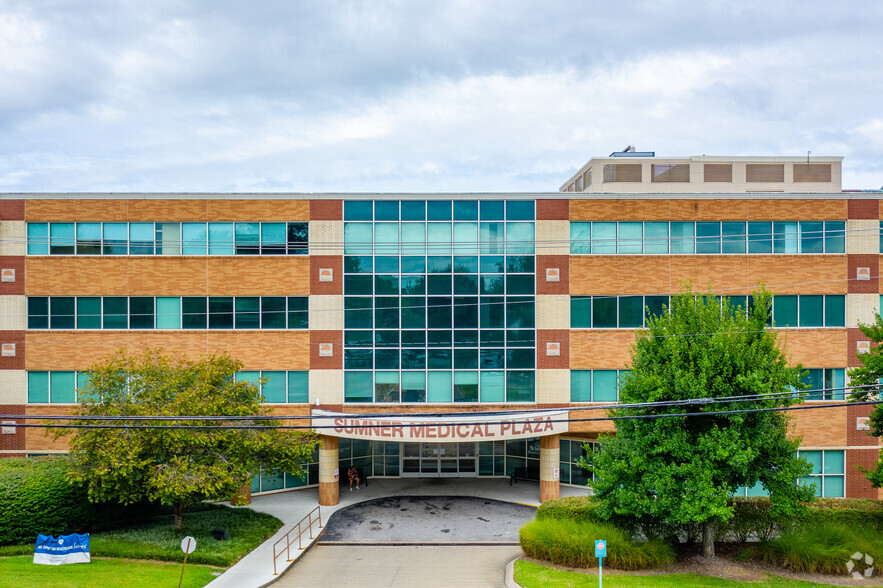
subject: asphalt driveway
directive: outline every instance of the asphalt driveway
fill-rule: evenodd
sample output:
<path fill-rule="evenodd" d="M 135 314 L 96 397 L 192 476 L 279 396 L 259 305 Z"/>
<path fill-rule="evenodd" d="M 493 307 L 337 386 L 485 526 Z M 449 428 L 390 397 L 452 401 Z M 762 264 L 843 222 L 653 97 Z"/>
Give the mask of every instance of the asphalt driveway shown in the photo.
<path fill-rule="evenodd" d="M 417 545 L 463 543 L 517 544 L 519 528 L 535 517 L 536 507 L 483 498 L 448 496 L 396 496 L 382 498 L 360 503 L 338 511 L 332 516 L 319 540 L 319 544 L 412 544 Z"/>

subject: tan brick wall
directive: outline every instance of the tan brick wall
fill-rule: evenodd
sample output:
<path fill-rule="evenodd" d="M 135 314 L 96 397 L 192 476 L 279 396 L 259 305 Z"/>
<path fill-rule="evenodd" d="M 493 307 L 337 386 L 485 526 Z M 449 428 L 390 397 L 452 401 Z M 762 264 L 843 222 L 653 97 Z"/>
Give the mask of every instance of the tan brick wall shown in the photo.
<path fill-rule="evenodd" d="M 27 300 L 25 296 L 13 295 L 4 295 L 0 297 L 0 331 L 11 330 L 25 330 L 27 327 Z"/>
<path fill-rule="evenodd" d="M 101 221 L 105 222 L 124 221 L 128 220 L 127 200 L 91 199 L 71 199 L 43 200 L 25 200 L 25 221 L 88 222 Z"/>
<path fill-rule="evenodd" d="M 56 451 L 64 451 L 69 449 L 69 438 L 65 437 L 55 440 L 52 430 L 40 428 L 28 428 L 25 432 L 25 446 L 29 452 Z M 30 415 L 64 415 L 71 414 L 74 408 L 70 405 L 44 404 L 46 405 L 28 405 L 25 410 L 25 414 Z"/>
<path fill-rule="evenodd" d="M 566 295 L 537 295 L 535 300 L 536 306 L 536 328 L 541 329 L 566 329 L 570 328 L 570 296 Z"/>
<path fill-rule="evenodd" d="M 30 257 L 26 259 L 27 295 L 89 295 L 93 296 L 158 295 L 200 296 L 205 295 L 279 295 L 300 296 L 309 295 L 309 260 L 307 256 L 295 257 L 263 257 L 259 258 L 239 257 L 117 257 Z"/>
<path fill-rule="evenodd" d="M 27 227 L 25 221 L 9 220 L 0 220 L 0 256 L 22 256 L 27 254 Z"/>
<path fill-rule="evenodd" d="M 848 216 L 848 205 L 846 200 L 834 200 L 765 199 L 749 201 L 749 215 L 748 220 L 846 220 Z"/>
<path fill-rule="evenodd" d="M 570 251 L 570 228 L 568 220 L 537 220 L 535 227 L 536 255 L 569 255 Z"/>
<path fill-rule="evenodd" d="M 27 372 L 24 370 L 0 370 L 0 404 L 7 405 L 22 405 L 27 403 Z"/>
<path fill-rule="evenodd" d="M 880 296 L 877 294 L 846 294 L 846 327 L 858 327 L 859 323 L 866 324 L 870 324 L 874 322 L 874 312 L 880 310 Z"/>
<path fill-rule="evenodd" d="M 570 370 L 566 369 L 536 369 L 536 398 L 537 404 L 570 404 Z"/>
<path fill-rule="evenodd" d="M 207 200 L 139 199 L 127 201 L 127 221 L 134 222 L 203 222 L 207 219 Z M 99 217 L 92 220 L 104 220 Z"/>
<path fill-rule="evenodd" d="M 796 435 L 802 437 L 801 447 L 819 447 L 826 446 L 841 447 L 846 445 L 846 431 L 842 424 L 846 415 L 846 405 L 842 408 L 822 408 L 807 410 L 792 411 L 792 415 L 797 413 L 794 423 L 794 431 Z"/>
<path fill-rule="evenodd" d="M 309 253 L 312 255 L 343 255 L 344 251 L 343 243 L 344 241 L 343 222 L 331 220 L 317 220 L 309 222 Z"/>
<path fill-rule="evenodd" d="M 327 409 L 325 405 L 341 405 L 344 401 L 344 374 L 343 370 L 314 370 L 309 372 L 309 395 L 310 405 L 318 408 Z M 321 404 L 316 405 L 317 399 Z"/>
<path fill-rule="evenodd" d="M 194 221 L 309 221 L 309 200 L 265 199 L 210 200 L 187 199 L 159 199 L 141 198 L 127 200 L 91 199 L 27 200 L 25 206 L 25 219 L 29 221 L 87 222 L 140 221 Z"/>
<path fill-rule="evenodd" d="M 801 363 L 805 366 L 824 367 L 840 367 L 848 365 L 846 349 L 847 343 L 847 329 L 793 329 L 791 330 L 776 330 L 779 346 L 785 353 L 791 365 Z"/>
<path fill-rule="evenodd" d="M 629 329 L 603 330 L 570 330 L 570 369 L 624 369 L 631 360 L 630 348 L 634 343 L 634 331 Z"/>
<path fill-rule="evenodd" d="M 846 250 L 847 254 L 879 254 L 879 220 L 847 220 L 846 225 Z"/>
<path fill-rule="evenodd" d="M 242 361 L 246 370 L 274 369 L 301 370 L 309 369 L 309 333 L 305 331 L 31 331 L 26 336 L 29 352 L 24 366 L 29 370 L 82 370 L 124 346 L 133 354 L 138 354 L 149 348 L 161 347 L 165 352 L 197 357 L 205 354 L 227 352 Z"/>
<path fill-rule="evenodd" d="M 311 295 L 309 299 L 309 324 L 311 329 L 316 330 L 343 330 L 344 326 L 344 313 L 343 308 L 344 300 L 342 295 Z"/>
<path fill-rule="evenodd" d="M 744 200 L 671 200 L 671 221 L 692 221 L 746 220 L 748 214 L 748 202 Z"/>
<path fill-rule="evenodd" d="M 596 199 L 585 199 L 575 198 L 570 201 L 570 221 L 611 221 L 644 220 L 648 221 L 657 220 L 669 220 L 671 215 L 670 200 Z"/>
<path fill-rule="evenodd" d="M 600 433 L 606 433 L 615 432 L 614 421 L 606 420 L 593 420 L 574 422 L 569 423 L 569 433 L 585 433 L 595 437 Z M 569 419 L 602 419 L 607 416 L 605 410 L 601 409 L 591 409 L 587 410 L 569 411 Z"/>
<path fill-rule="evenodd" d="M 778 256 L 748 256 L 749 264 L 749 274 L 747 282 L 750 289 L 756 288 L 758 283 L 764 283 L 770 292 L 781 294 L 845 294 L 847 290 L 847 259 L 845 255 L 780 255 Z"/>
<path fill-rule="evenodd" d="M 309 200 L 299 200 L 273 199 L 275 200 L 208 200 L 206 214 L 208 221 L 309 221 Z"/>
<path fill-rule="evenodd" d="M 710 287 L 717 293 L 730 295 L 749 294 L 761 284 L 774 293 L 785 294 L 844 294 L 847 289 L 847 259 L 845 255 L 823 256 L 782 255 L 778 256 L 709 256 L 697 255 L 675 256 L 600 256 L 589 255 L 570 257 L 570 295 L 666 294 L 681 291 L 683 281 L 692 280 L 694 290 L 703 291 Z"/>

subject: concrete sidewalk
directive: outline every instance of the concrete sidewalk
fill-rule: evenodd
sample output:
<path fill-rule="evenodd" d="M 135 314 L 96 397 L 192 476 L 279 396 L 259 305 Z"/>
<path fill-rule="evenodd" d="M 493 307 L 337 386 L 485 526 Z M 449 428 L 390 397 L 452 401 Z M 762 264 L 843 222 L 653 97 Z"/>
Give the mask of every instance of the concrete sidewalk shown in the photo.
<path fill-rule="evenodd" d="M 338 510 L 368 500 L 392 496 L 472 496 L 536 506 L 540 505 L 538 483 L 522 482 L 509 486 L 509 479 L 443 478 L 405 478 L 393 479 L 371 478 L 368 486 L 351 492 L 342 487 L 339 505 L 320 508 L 323 525 Z M 207 586 L 211 588 L 255 588 L 275 582 L 284 570 L 295 562 L 305 551 L 298 551 L 296 540 L 290 554 L 294 561 L 287 562 L 284 554 L 277 559 L 277 575 L 273 576 L 273 544 L 318 505 L 318 488 L 306 489 L 254 497 L 249 508 L 274 515 L 285 523 L 279 532 L 258 547 Z M 561 496 L 585 496 L 588 489 L 561 486 Z M 314 524 L 313 529 L 313 543 L 321 530 Z M 306 533 L 303 538 L 304 548 L 310 542 Z"/>

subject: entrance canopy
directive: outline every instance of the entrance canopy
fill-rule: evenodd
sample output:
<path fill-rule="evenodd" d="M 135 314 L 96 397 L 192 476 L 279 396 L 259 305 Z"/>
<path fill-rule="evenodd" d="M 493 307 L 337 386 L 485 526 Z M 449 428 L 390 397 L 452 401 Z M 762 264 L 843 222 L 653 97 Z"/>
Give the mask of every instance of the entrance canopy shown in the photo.
<path fill-rule="evenodd" d="M 568 429 L 568 411 L 564 410 L 528 412 L 515 415 L 453 414 L 438 416 L 386 417 L 340 413 L 314 409 L 312 417 L 325 417 L 313 421 L 321 435 L 357 439 L 369 439 L 410 442 L 417 441 L 455 442 L 462 441 L 490 441 L 526 438 L 566 433 Z"/>

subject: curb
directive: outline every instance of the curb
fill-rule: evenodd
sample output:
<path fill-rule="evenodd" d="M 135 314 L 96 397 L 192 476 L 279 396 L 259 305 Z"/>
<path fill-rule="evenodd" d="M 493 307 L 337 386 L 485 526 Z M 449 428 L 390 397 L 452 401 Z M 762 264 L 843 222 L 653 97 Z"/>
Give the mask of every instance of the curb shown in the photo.
<path fill-rule="evenodd" d="M 506 588 L 521 588 L 520 584 L 516 583 L 514 579 L 514 568 L 515 562 L 522 558 L 519 557 L 514 559 L 507 563 L 505 570 L 505 575 L 504 577 Z"/>

